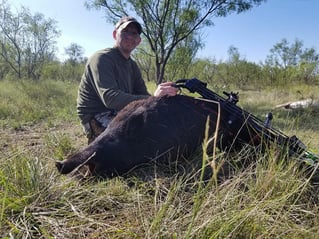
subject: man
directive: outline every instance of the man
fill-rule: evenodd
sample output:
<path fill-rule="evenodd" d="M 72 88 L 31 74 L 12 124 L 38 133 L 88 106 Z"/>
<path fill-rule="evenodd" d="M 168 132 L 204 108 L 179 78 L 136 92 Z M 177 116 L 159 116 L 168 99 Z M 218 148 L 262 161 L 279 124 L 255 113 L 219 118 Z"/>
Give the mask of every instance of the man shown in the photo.
<path fill-rule="evenodd" d="M 78 92 L 77 105 L 77 111 L 87 137 L 90 144 L 107 126 L 116 114 L 116 112 L 120 110 L 129 103 L 135 100 L 146 98 L 150 96 L 143 81 L 140 70 L 135 62 L 130 56 L 132 51 L 140 44 L 141 40 L 140 34 L 142 33 L 142 28 L 139 22 L 134 17 L 124 17 L 116 24 L 113 35 L 115 42 L 114 48 L 108 48 L 98 51 L 91 56 L 86 65 L 84 73 L 82 77 Z M 165 95 L 174 96 L 177 92 L 177 88 L 173 87 L 169 81 L 158 86 L 153 96 L 161 96 Z"/>

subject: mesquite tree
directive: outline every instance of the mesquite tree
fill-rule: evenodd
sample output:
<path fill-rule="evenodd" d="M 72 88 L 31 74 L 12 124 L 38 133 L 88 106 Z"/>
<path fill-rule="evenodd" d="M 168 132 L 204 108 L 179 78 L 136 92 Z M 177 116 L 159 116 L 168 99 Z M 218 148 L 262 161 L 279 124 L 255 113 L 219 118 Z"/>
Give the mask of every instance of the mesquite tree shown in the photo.
<path fill-rule="evenodd" d="M 316 77 L 319 71 L 319 55 L 314 47 L 308 48 L 304 48 L 303 41 L 297 39 L 292 43 L 290 44 L 287 39 L 284 38 L 270 49 L 270 53 L 267 57 L 265 64 L 276 74 L 272 74 L 273 78 L 272 81 L 278 81 L 280 78 L 285 83 L 294 79 L 297 78 L 307 83 L 311 83 L 316 81 Z"/>
<path fill-rule="evenodd" d="M 11 72 L 19 79 L 25 77 L 34 79 L 38 79 L 42 70 L 46 63 L 54 59 L 55 55 L 54 56 L 56 40 L 60 33 L 56 26 L 56 21 L 52 19 L 46 19 L 44 15 L 40 13 L 32 14 L 30 12 L 27 8 L 23 7 L 15 12 L 12 11 L 9 3 L 4 0 L 1 1 L 0 8 L 0 62 L 4 62 L 9 67 Z"/>

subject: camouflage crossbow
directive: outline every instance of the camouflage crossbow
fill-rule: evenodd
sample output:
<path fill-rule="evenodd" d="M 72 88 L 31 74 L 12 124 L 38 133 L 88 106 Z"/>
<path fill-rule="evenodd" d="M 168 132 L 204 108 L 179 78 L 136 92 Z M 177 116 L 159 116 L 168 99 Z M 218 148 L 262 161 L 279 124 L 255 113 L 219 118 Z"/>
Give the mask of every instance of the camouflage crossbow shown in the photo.
<path fill-rule="evenodd" d="M 317 169 L 319 161 L 319 156 L 309 151 L 306 147 L 295 135 L 291 137 L 288 136 L 271 126 L 272 114 L 268 113 L 265 121 L 260 120 L 260 119 L 236 105 L 239 99 L 238 93 L 230 92 L 232 93 L 223 92 L 227 97 L 226 99 L 207 88 L 207 84 L 195 78 L 192 79 L 180 79 L 175 82 L 176 87 L 186 89 L 192 93 L 197 93 L 205 99 L 218 102 L 220 106 L 221 126 L 219 135 L 226 138 L 220 144 L 221 149 L 222 148 L 241 146 L 244 144 L 257 145 L 274 143 L 282 149 L 286 149 L 289 156 L 295 157 L 311 168 Z"/>

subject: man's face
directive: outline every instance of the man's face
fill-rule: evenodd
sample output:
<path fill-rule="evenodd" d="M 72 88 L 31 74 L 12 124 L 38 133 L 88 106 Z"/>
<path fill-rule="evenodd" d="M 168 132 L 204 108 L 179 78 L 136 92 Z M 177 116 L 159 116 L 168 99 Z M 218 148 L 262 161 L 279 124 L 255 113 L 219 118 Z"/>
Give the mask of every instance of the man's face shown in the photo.
<path fill-rule="evenodd" d="M 120 48 L 122 52 L 126 53 L 124 54 L 129 54 L 138 46 L 141 41 L 141 38 L 138 32 L 138 30 L 134 23 L 130 23 L 126 28 L 122 29 L 121 27 L 113 32 L 113 36 L 116 42 L 116 46 Z"/>

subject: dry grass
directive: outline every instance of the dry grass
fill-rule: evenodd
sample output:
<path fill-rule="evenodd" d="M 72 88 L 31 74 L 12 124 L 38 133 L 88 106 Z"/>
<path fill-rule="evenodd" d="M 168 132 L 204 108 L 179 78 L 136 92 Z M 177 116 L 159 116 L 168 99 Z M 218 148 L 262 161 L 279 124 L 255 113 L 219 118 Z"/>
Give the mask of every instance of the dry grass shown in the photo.
<path fill-rule="evenodd" d="M 200 151 L 191 158 L 168 164 L 152 163 L 138 167 L 122 177 L 107 180 L 79 181 L 74 178 L 59 175 L 54 168 L 54 161 L 61 158 L 86 144 L 74 111 L 64 110 L 70 108 L 69 99 L 60 99 L 60 103 L 52 103 L 47 107 L 57 110 L 56 105 L 61 107 L 58 115 L 46 113 L 42 120 L 31 115 L 32 123 L 20 123 L 19 117 L 5 115 L 1 117 L 2 126 L 0 144 L 0 237 L 6 238 L 228 238 L 317 238 L 319 233 L 319 224 L 318 189 L 301 172 L 293 161 L 287 163 L 270 151 L 264 154 L 254 150 L 244 149 L 236 155 L 226 155 L 216 151 L 213 159 Z M 301 115 L 289 115 L 293 120 L 287 124 L 280 117 L 286 113 L 278 113 L 278 121 L 283 121 L 284 130 L 295 133 L 308 143 L 308 138 L 313 148 L 318 148 L 317 127 L 309 117 L 301 121 L 297 119 Z M 67 90 L 62 84 L 54 83 L 55 91 L 73 94 L 77 86 L 71 86 Z M 216 178 L 212 177 L 208 165 L 214 161 L 216 168 L 224 163 Z M 309 130 L 304 129 L 303 123 L 308 123 Z M 3 88 L 0 81 L 0 97 Z M 20 107 L 19 103 L 15 101 L 15 107 Z M 227 177 L 229 170 L 233 177 Z M 29 104 L 34 104 L 31 96 Z M 256 105 L 265 103 L 255 101 Z M 16 86 L 9 91 L 15 92 Z M 44 106 L 39 103 L 35 108 Z M 15 94 L 26 94 L 26 92 L 19 92 Z M 44 98 L 36 102 L 45 102 Z M 32 85 L 27 90 L 32 91 Z M 47 97 L 43 90 L 43 97 Z"/>

